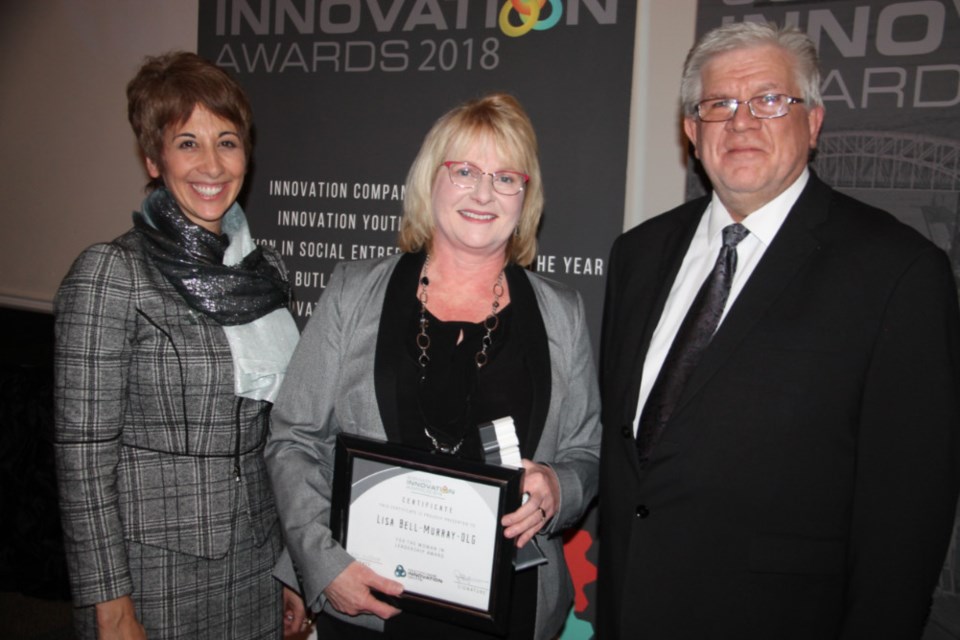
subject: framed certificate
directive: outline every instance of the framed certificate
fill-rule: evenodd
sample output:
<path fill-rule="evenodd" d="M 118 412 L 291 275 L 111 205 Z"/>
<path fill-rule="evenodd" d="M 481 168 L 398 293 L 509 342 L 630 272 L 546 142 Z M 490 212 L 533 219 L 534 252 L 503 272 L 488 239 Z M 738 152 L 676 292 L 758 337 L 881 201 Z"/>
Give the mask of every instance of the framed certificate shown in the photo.
<path fill-rule="evenodd" d="M 337 441 L 331 521 L 333 535 L 349 554 L 381 575 L 403 583 L 405 591 L 399 598 L 380 597 L 405 610 L 492 633 L 505 633 L 509 613 L 515 546 L 503 536 L 502 516 L 519 508 L 522 469 L 508 468 L 439 455 L 371 439 L 341 434 Z"/>

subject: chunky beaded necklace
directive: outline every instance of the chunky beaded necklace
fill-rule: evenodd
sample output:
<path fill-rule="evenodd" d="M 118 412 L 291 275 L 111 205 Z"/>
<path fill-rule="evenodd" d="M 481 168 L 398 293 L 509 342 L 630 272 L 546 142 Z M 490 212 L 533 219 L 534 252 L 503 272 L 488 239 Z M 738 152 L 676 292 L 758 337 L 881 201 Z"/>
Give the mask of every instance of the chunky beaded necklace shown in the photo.
<path fill-rule="evenodd" d="M 429 323 L 427 316 L 428 289 L 429 285 L 428 269 L 431 255 L 427 254 L 420 277 L 418 298 L 420 302 L 419 329 L 416 339 L 416 345 L 420 352 L 418 359 L 421 373 L 420 384 L 426 380 L 427 367 L 429 360 L 430 337 L 428 333 Z M 499 324 L 498 312 L 503 294 L 504 270 L 501 270 L 493 287 L 493 300 L 490 313 L 482 323 L 485 333 L 481 339 L 481 346 L 474 359 L 478 370 L 484 367 L 490 358 L 488 352 L 492 344 L 492 337 Z M 421 407 L 421 414 L 424 419 L 424 432 L 432 444 L 433 451 L 450 455 L 456 455 L 464 443 L 464 435 L 453 445 L 444 445 L 433 434 Z M 469 393 L 465 403 L 465 414 L 470 403 Z"/>
<path fill-rule="evenodd" d="M 418 297 L 420 302 L 419 329 L 416 339 L 417 347 L 421 350 L 418 359 L 422 377 L 426 375 L 425 371 L 430 359 L 428 353 L 430 345 L 430 338 L 428 334 L 429 321 L 426 315 L 427 309 L 429 280 L 428 275 L 428 269 L 430 261 L 429 253 L 425 260 L 420 280 L 420 289 Z M 481 340 L 481 347 L 474 357 L 478 370 L 488 363 L 488 351 L 492 343 L 492 335 L 499 323 L 498 315 L 500 304 L 500 300 L 504 293 L 503 283 L 504 279 L 504 270 L 501 270 L 493 287 L 493 300 L 490 313 L 483 322 L 485 333 Z"/>

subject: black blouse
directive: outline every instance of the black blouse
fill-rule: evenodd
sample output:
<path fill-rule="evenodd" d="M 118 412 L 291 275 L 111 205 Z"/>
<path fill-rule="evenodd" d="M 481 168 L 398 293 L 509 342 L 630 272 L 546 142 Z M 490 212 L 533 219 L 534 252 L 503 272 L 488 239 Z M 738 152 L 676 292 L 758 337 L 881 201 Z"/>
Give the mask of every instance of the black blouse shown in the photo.
<path fill-rule="evenodd" d="M 416 360 L 421 353 L 415 342 L 419 324 L 420 304 L 416 298 L 411 297 L 405 320 L 410 338 L 403 346 L 402 370 L 398 378 L 398 402 L 400 426 L 403 442 L 413 447 L 432 451 L 431 436 L 444 446 L 451 447 L 461 444 L 458 454 L 462 458 L 483 461 L 483 452 L 478 433 L 478 425 L 506 416 L 512 417 L 520 440 L 528 433 L 531 399 L 531 378 L 522 353 L 511 341 L 510 326 L 514 309 L 510 304 L 499 313 L 499 324 L 491 335 L 492 343 L 488 351 L 488 362 L 482 369 L 476 367 L 475 358 L 486 332 L 481 323 L 457 322 L 443 322 L 428 313 L 429 363 L 422 369 Z M 464 340 L 456 344 L 462 330 Z"/>
<path fill-rule="evenodd" d="M 499 312 L 499 326 L 493 331 L 488 363 L 478 370 L 474 361 L 485 332 L 482 323 L 443 322 L 427 312 L 430 362 L 423 370 L 417 362 L 421 352 L 416 342 L 420 316 L 418 282 L 424 259 L 423 254 L 403 256 L 387 287 L 378 340 L 376 368 L 378 395 L 388 438 L 419 449 L 434 450 L 425 428 L 444 445 L 451 446 L 463 440 L 458 456 L 476 460 L 483 460 L 477 425 L 506 416 L 513 417 L 523 458 L 533 458 L 549 399 L 549 358 L 545 329 L 530 285 L 520 266 L 506 268 L 512 302 Z M 537 596 L 537 568 L 515 573 L 508 638 L 533 638 Z M 405 612 L 385 623 L 385 637 L 402 638 L 431 637 L 487 638 L 491 636 Z M 531 334 L 539 344 L 528 344 Z M 461 330 L 464 338 L 457 343 Z"/>

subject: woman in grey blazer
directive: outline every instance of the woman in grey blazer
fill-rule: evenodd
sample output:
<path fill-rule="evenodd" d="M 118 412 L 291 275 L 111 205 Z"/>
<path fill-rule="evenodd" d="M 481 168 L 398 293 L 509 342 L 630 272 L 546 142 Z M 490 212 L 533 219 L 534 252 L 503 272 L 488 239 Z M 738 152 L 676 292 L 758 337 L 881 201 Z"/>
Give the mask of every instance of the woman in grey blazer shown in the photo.
<path fill-rule="evenodd" d="M 397 596 L 403 586 L 356 561 L 332 537 L 329 524 L 335 439 L 338 433 L 358 434 L 443 454 L 483 459 L 477 424 L 508 416 L 515 422 L 525 471 L 522 488 L 530 499 L 503 519 L 504 535 L 521 547 L 537 537 L 549 562 L 514 574 L 509 626 L 511 638 L 552 638 L 561 628 L 572 600 L 572 586 L 563 557 L 560 531 L 576 523 L 595 494 L 599 448 L 598 397 L 583 305 L 577 292 L 525 270 L 534 257 L 543 196 L 535 136 L 530 121 L 514 98 L 500 94 L 468 102 L 443 116 L 430 131 L 408 175 L 400 244 L 405 253 L 375 261 L 344 263 L 337 266 L 294 356 L 276 405 L 266 455 L 289 551 L 276 572 L 287 584 L 298 585 L 317 618 L 319 638 L 489 637 L 478 632 L 395 609 L 372 595 L 371 590 Z"/>
<path fill-rule="evenodd" d="M 270 408 L 299 335 L 288 308 L 289 286 L 278 254 L 255 247 L 236 199 L 244 180 L 250 149 L 251 110 L 243 91 L 223 70 L 191 53 L 177 53 L 148 59 L 127 88 L 130 118 L 152 180 L 150 193 L 133 219 L 134 228 L 110 243 L 95 245 L 82 253 L 63 282 L 56 298 L 56 449 L 62 518 L 78 638 L 268 638 L 281 636 L 281 587 L 270 574 L 282 546 L 275 507 L 262 457 Z"/>

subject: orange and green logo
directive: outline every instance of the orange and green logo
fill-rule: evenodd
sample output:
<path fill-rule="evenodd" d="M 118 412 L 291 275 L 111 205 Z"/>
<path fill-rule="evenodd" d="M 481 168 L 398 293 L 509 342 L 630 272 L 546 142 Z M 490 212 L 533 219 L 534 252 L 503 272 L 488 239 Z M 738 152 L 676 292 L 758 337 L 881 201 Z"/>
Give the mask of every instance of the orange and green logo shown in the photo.
<path fill-rule="evenodd" d="M 559 20 L 562 14 L 562 6 L 560 0 L 549 0 L 550 7 L 548 12 L 542 11 L 548 0 L 506 0 L 499 14 L 499 26 L 505 35 L 511 37 L 518 37 L 524 35 L 532 30 L 542 31 L 552 28 Z M 520 25 L 515 25 L 511 19 L 513 12 L 519 17 Z M 540 17 L 545 13 L 549 14 L 544 18 Z"/>

